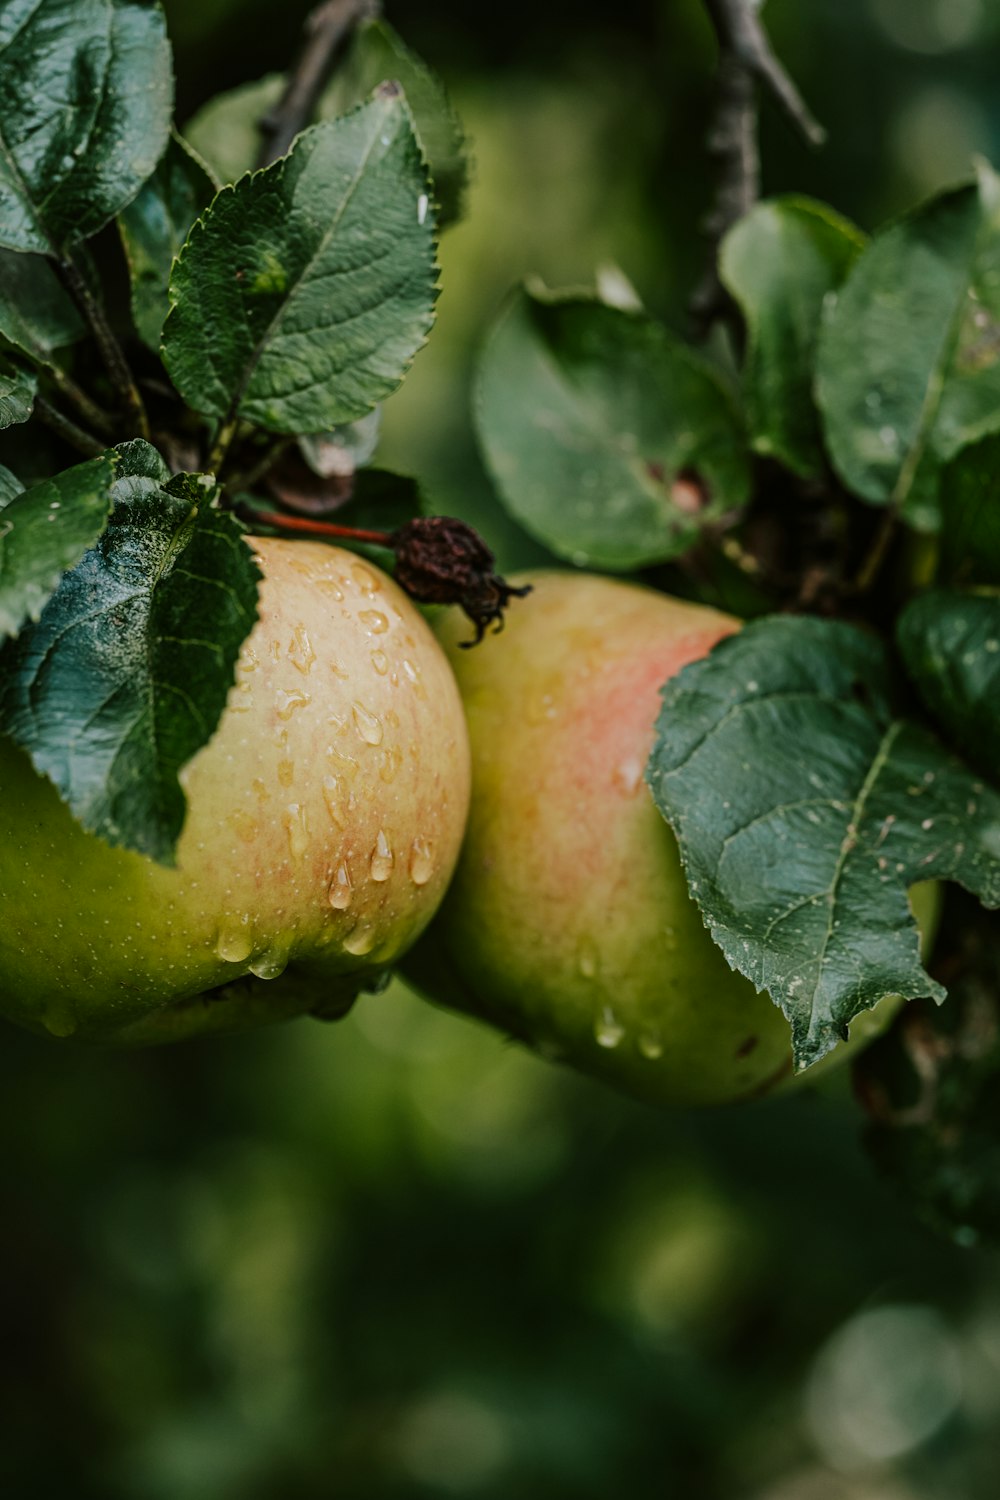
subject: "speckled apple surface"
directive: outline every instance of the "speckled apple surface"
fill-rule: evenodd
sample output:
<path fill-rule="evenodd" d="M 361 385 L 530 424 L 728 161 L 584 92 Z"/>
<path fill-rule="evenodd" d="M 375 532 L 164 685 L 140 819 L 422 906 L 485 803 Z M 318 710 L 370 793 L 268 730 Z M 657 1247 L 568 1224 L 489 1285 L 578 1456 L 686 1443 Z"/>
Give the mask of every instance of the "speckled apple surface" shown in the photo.
<path fill-rule="evenodd" d="M 788 1024 L 769 998 L 728 967 L 688 894 L 675 841 L 643 779 L 663 682 L 740 625 L 714 610 L 595 575 L 551 573 L 517 579 L 534 584 L 532 594 L 511 606 L 504 631 L 470 652 L 457 649 L 468 629 L 453 611 L 438 626 L 460 686 L 469 722 L 473 760 L 473 791 L 467 835 L 458 870 L 441 912 L 403 967 L 417 988 L 439 1002 L 488 1020 L 540 1051 L 653 1101 L 672 1104 L 715 1103 L 766 1094 L 792 1075 Z M 877 1013 L 859 1017 L 843 1055 L 887 1021 L 896 1002 L 884 1002 Z"/>
<path fill-rule="evenodd" d="M 445 656 L 418 610 L 385 574 L 350 553 L 317 543 L 257 539 L 254 544 L 263 570 L 259 620 L 240 655 L 236 681 L 217 734 L 181 773 L 190 808 L 172 870 L 134 853 L 113 849 L 81 830 L 55 792 L 13 745 L 0 739 L 0 1010 L 13 1020 L 60 1037 L 143 1042 L 240 1027 L 316 1009 L 334 1015 L 413 941 L 437 908 L 455 863 L 465 823 L 469 785 L 468 743 L 461 703 Z"/>

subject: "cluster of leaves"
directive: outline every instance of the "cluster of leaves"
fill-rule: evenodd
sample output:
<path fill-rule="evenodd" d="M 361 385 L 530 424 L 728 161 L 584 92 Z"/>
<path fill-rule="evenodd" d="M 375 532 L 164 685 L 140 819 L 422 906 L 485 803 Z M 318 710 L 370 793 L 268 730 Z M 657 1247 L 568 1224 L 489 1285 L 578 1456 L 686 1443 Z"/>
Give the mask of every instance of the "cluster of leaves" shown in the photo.
<path fill-rule="evenodd" d="M 502 498 L 526 528 L 566 560 L 663 579 L 684 591 L 736 558 L 751 588 L 753 623 L 667 684 L 647 776 L 655 799 L 679 839 L 692 893 L 729 963 L 770 994 L 791 1022 L 797 1064 L 804 1068 L 833 1048 L 853 1017 L 885 996 L 944 998 L 945 989 L 923 969 L 908 887 L 926 879 L 958 882 L 989 908 L 1000 906 L 1000 439 L 1000 179 L 984 164 L 970 184 L 942 194 L 870 239 L 823 204 L 795 197 L 760 203 L 723 240 L 719 271 L 732 300 L 740 345 L 695 351 L 636 306 L 602 296 L 524 288 L 513 297 L 490 337 L 481 362 L 477 417 L 483 448 Z"/>
<path fill-rule="evenodd" d="M 338 515 L 338 522 L 395 529 L 422 509 L 414 482 L 365 467 L 377 444 L 379 404 L 399 385 L 434 321 L 438 198 L 451 218 L 460 210 L 466 169 L 463 139 L 440 85 L 385 23 L 367 16 L 356 25 L 334 79 L 287 155 L 254 171 L 265 152 L 259 125 L 282 91 L 280 78 L 220 97 L 192 123 L 191 137 L 207 146 L 204 158 L 174 129 L 171 55 L 161 7 L 143 0 L 13 0 L 0 15 L 0 425 L 0 729 L 24 748 L 85 827 L 109 841 L 170 864 L 186 810 L 177 772 L 214 732 L 231 686 L 237 653 L 255 618 L 258 573 L 243 521 L 261 498 L 280 514 Z M 128 274 L 130 320 L 122 327 L 114 278 Z"/>

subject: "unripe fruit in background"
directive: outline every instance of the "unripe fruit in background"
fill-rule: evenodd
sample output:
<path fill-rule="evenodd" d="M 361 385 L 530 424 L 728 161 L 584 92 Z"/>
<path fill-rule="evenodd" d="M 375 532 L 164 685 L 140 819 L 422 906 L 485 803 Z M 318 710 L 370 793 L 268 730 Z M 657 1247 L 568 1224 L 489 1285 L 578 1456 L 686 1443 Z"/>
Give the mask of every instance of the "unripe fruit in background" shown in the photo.
<path fill-rule="evenodd" d="M 78 826 L 52 786 L 10 742 L 0 739 L 0 1013 L 40 1031 L 83 1039 L 145 1042 L 238 1028 L 307 1011 L 336 1015 L 416 938 L 439 903 L 457 858 L 466 816 L 469 781 L 467 733 L 454 678 L 443 653 L 417 609 L 384 573 L 349 552 L 312 542 L 254 539 L 262 571 L 258 622 L 242 649 L 234 688 L 216 735 L 181 773 L 189 807 L 173 870 L 134 853 L 110 847 Z"/>
<path fill-rule="evenodd" d="M 771 1000 L 730 968 L 706 930 L 687 888 L 674 836 L 654 805 L 643 777 L 664 681 L 740 626 L 738 621 L 714 610 L 606 578 L 566 572 L 533 576 L 533 594 L 510 610 L 504 631 L 471 652 L 459 649 L 468 627 L 455 610 L 443 617 L 438 631 L 456 673 L 468 717 L 473 759 L 473 788 L 468 829 L 458 870 L 441 912 L 403 968 L 420 990 L 440 1003 L 490 1021 L 533 1047 L 650 1101 L 669 1104 L 715 1103 L 757 1096 L 778 1086 L 792 1074 L 789 1025 Z M 833 1055 L 841 1058 L 887 1022 L 897 1002 L 891 1000 L 854 1022 L 851 1041 Z M 917 887 L 918 915 L 929 916 L 935 893 Z"/>

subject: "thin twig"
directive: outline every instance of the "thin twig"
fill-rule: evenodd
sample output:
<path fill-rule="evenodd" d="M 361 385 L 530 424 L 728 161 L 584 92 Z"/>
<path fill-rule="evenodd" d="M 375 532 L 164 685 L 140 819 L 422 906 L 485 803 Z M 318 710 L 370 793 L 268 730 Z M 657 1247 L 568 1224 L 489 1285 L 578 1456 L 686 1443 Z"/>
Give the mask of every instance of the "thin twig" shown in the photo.
<path fill-rule="evenodd" d="M 340 49 L 356 25 L 362 20 L 377 16 L 382 8 L 378 0 L 326 0 L 312 11 L 305 24 L 306 39 L 298 60 L 289 73 L 281 99 L 260 123 L 262 142 L 257 161 L 258 168 L 266 166 L 287 153 L 296 136 L 309 122 Z"/>
<path fill-rule="evenodd" d="M 105 452 L 105 445 L 63 415 L 43 397 L 36 396 L 33 405 L 33 413 L 58 436 L 75 449 L 89 457 L 95 457 Z"/>
<path fill-rule="evenodd" d="M 280 530 L 300 532 L 313 535 L 344 539 L 388 548 L 392 546 L 393 536 L 390 532 L 363 529 L 283 514 L 260 511 L 253 507 L 239 504 L 233 507 L 236 514 L 251 525 L 265 525 Z"/>
<path fill-rule="evenodd" d="M 148 440 L 150 435 L 148 419 L 140 392 L 119 342 L 99 301 L 95 296 L 80 269 L 68 253 L 53 263 L 58 276 L 78 307 L 93 335 L 103 362 L 117 394 L 128 416 L 133 431 Z"/>
<path fill-rule="evenodd" d="M 706 271 L 691 300 L 691 316 L 697 333 L 703 337 L 728 303 L 717 271 L 718 249 L 727 230 L 748 212 L 760 195 L 760 164 L 758 142 L 758 84 L 762 84 L 776 98 L 796 128 L 813 147 L 825 141 L 825 133 L 806 106 L 800 94 L 774 54 L 758 12 L 760 0 L 704 0 L 718 40 L 717 102 L 707 140 L 709 154 L 718 164 L 718 185 L 714 203 L 703 224 L 709 259 Z"/>
<path fill-rule="evenodd" d="M 46 364 L 41 372 L 51 380 L 63 397 L 76 408 L 78 415 L 102 436 L 110 439 L 114 434 L 114 422 L 110 414 L 97 405 L 67 373 L 58 366 Z"/>

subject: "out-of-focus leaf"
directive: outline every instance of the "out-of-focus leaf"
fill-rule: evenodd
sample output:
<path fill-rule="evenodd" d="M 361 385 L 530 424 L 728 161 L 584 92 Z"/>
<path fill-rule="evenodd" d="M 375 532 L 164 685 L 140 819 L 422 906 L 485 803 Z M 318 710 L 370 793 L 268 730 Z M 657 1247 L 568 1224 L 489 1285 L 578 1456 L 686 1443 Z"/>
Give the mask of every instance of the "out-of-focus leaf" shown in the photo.
<path fill-rule="evenodd" d="M 254 168 L 261 146 L 260 122 L 280 99 L 285 82 L 283 74 L 270 74 L 261 79 L 217 95 L 202 107 L 185 126 L 184 137 L 223 183 L 232 183 Z"/>
<path fill-rule="evenodd" d="M 824 296 L 840 285 L 864 245 L 864 235 L 823 203 L 804 198 L 785 197 L 758 204 L 726 236 L 720 251 L 720 277 L 741 308 L 747 329 L 744 381 L 748 423 L 755 451 L 775 458 L 799 474 L 809 476 L 820 473 L 824 460 L 820 427 L 812 390 L 814 365 Z"/>
<path fill-rule="evenodd" d="M 31 417 L 38 381 L 37 373 L 22 369 L 0 355 L 0 430 L 25 422 Z"/>
<path fill-rule="evenodd" d="M 966 446 L 1000 428 L 1000 181 L 983 165 L 976 184 L 943 194 L 884 230 L 861 255 L 839 293 L 829 296 L 818 351 L 817 395 L 831 459 L 848 488 L 871 503 L 899 505 L 912 524 L 927 530 L 939 523 L 938 485 L 942 466 Z"/>
<path fill-rule="evenodd" d="M 299 439 L 299 447 L 306 461 L 316 474 L 326 477 L 349 475 L 370 461 L 378 444 L 381 425 L 381 409 L 376 407 L 371 412 L 354 422 L 340 426 L 328 432 L 302 435 Z"/>
<path fill-rule="evenodd" d="M 61 582 L 38 621 L 6 649 L 0 692 L 4 730 L 29 753 L 37 770 L 50 778 L 83 826 L 108 841 L 170 865 L 186 808 L 177 773 L 214 732 L 226 702 L 239 649 L 255 618 L 258 568 L 235 520 L 210 505 L 212 482 L 208 476 L 179 475 L 165 489 L 135 494 L 117 506 L 100 541 Z"/>
<path fill-rule="evenodd" d="M 39 364 L 52 365 L 55 351 L 76 341 L 84 332 L 82 321 L 74 305 L 43 257 L 0 249 L 0 334 Z"/>
<path fill-rule="evenodd" d="M 166 145 L 173 102 L 172 66 L 161 6 L 124 0 L 8 0 L 0 9 L 0 243 L 12 250 L 61 253 L 74 243 L 93 235 L 130 201 L 153 170 Z"/>
<path fill-rule="evenodd" d="M 114 454 L 108 453 L 69 469 L 15 496 L 5 505 L 0 523 L 0 637 L 15 635 L 29 618 L 37 620 L 65 570 L 74 567 L 103 531 L 111 505 L 111 488 L 118 464 Z"/>
<path fill-rule="evenodd" d="M 712 934 L 732 966 L 770 994 L 790 1021 L 797 1064 L 804 1068 L 832 1049 L 854 1016 L 888 996 L 944 998 L 945 990 L 924 971 L 907 891 L 913 883 L 937 879 L 958 881 L 988 906 L 1000 906 L 1000 792 L 986 785 L 919 725 L 894 715 L 891 693 L 891 666 L 882 643 L 849 625 L 812 618 L 771 617 L 752 623 L 666 684 L 648 776 L 655 800 L 679 839 L 691 891 Z"/>
<path fill-rule="evenodd" d="M 477 423 L 483 450 L 505 506 L 531 534 L 568 559 L 612 569 L 631 569 L 678 556 L 698 540 L 703 528 L 746 502 L 750 481 L 745 436 L 735 404 L 713 369 L 651 319 L 581 296 L 540 297 L 521 290 L 506 309 L 485 347 L 479 373 Z"/>
<path fill-rule="evenodd" d="M 215 195 L 216 187 L 204 166 L 179 136 L 173 135 L 153 176 L 146 182 L 135 199 L 119 216 L 119 226 L 131 278 L 133 320 L 140 336 L 147 345 L 158 352 L 163 323 L 169 310 L 168 288 L 172 263 L 183 245 L 197 215 Z"/>
<path fill-rule="evenodd" d="M 341 114 L 368 97 L 381 82 L 394 81 L 401 85 L 412 113 L 417 136 L 427 161 L 440 210 L 439 221 L 443 226 L 460 218 L 469 175 L 468 152 L 462 127 L 441 82 L 407 46 L 393 28 L 384 20 L 368 17 L 355 28 L 346 55 L 337 68 L 320 104 L 320 118 L 329 118 Z"/>
<path fill-rule="evenodd" d="M 1000 593 L 932 590 L 911 600 L 897 623 L 897 637 L 907 669 L 921 696 L 952 742 L 991 777 L 1000 780 Z"/>
<path fill-rule="evenodd" d="M 341 119 L 307 130 L 287 157 L 220 194 L 194 227 L 174 267 L 170 291 L 172 308 L 163 331 L 163 356 L 177 388 L 196 409 L 222 422 L 239 416 L 275 432 L 316 432 L 362 416 L 398 385 L 431 327 L 435 289 L 433 215 L 425 210 L 429 185 L 404 101 L 389 86 L 369 102 Z"/>
<path fill-rule="evenodd" d="M 1000 584 L 1000 436 L 991 436 L 963 450 L 942 472 L 940 491 L 942 522 L 940 542 L 940 575 L 943 581 L 958 584 Z"/>

